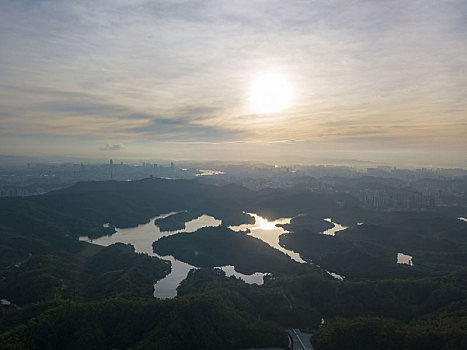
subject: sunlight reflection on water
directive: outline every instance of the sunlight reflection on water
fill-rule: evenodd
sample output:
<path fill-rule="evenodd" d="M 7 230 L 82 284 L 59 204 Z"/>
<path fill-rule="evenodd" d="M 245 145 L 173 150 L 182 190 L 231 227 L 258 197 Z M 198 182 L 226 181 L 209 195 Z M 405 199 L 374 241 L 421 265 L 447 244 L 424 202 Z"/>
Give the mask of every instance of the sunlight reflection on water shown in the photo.
<path fill-rule="evenodd" d="M 258 238 L 272 247 L 284 253 L 294 260 L 300 263 L 306 263 L 306 261 L 302 259 L 299 253 L 286 249 L 279 244 L 279 235 L 286 234 L 290 233 L 282 227 L 277 225 L 289 224 L 292 218 L 282 218 L 272 221 L 270 221 L 265 218 L 253 213 L 245 213 L 255 218 L 255 224 L 245 224 L 237 226 L 230 226 L 229 228 L 235 231 L 243 231 L 249 229 L 250 231 L 249 235 Z"/>
<path fill-rule="evenodd" d="M 130 228 L 116 228 L 116 232 L 109 236 L 105 236 L 92 240 L 85 236 L 79 237 L 80 240 L 103 246 L 108 246 L 117 242 L 134 245 L 136 253 L 145 253 L 171 262 L 171 272 L 165 277 L 154 284 L 154 296 L 162 299 L 175 297 L 177 294 L 177 288 L 180 284 L 187 276 L 190 270 L 198 268 L 197 267 L 176 259 L 172 256 L 161 256 L 153 252 L 152 244 L 161 238 L 183 232 L 194 232 L 200 228 L 212 226 L 219 226 L 222 221 L 208 215 L 203 215 L 186 223 L 184 230 L 170 231 L 162 231 L 154 222 L 158 219 L 165 218 L 178 212 L 172 212 L 170 213 L 161 215 L 151 219 L 149 223 L 143 224 Z M 260 285 L 264 283 L 264 276 L 269 275 L 266 273 L 255 273 L 251 275 L 242 274 L 236 271 L 234 266 L 222 266 L 218 268 L 224 271 L 227 277 L 234 276 L 250 284 L 256 284 Z"/>

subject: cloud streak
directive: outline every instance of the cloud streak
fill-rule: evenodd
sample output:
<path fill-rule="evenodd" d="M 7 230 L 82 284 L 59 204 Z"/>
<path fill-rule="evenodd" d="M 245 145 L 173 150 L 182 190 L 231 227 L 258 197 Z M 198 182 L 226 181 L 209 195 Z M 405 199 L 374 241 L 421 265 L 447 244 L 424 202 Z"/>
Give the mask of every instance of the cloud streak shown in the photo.
<path fill-rule="evenodd" d="M 147 123 L 139 127 L 122 130 L 123 133 L 129 133 L 137 135 L 140 137 L 148 137 L 160 141 L 181 141 L 186 142 L 199 141 L 210 142 L 221 141 L 225 142 L 233 139 L 238 136 L 239 136 L 240 132 L 230 128 L 224 128 L 221 126 L 206 125 L 198 124 L 189 118 L 181 117 L 176 118 L 166 118 L 152 119 Z"/>

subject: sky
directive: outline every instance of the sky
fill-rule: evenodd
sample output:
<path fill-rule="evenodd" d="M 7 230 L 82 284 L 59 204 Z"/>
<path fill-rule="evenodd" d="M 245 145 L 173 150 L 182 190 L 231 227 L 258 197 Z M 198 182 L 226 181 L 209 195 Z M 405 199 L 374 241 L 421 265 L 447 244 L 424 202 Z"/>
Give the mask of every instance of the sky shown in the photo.
<path fill-rule="evenodd" d="M 346 159 L 377 160 L 388 163 L 404 162 L 432 166 L 467 166 L 467 2 L 463 0 L 315 0 L 191 0 L 0 0 L 0 154 L 93 156 L 115 158 L 160 158 L 183 159 L 258 160 L 294 163 Z M 280 75 L 291 90 L 291 105 L 280 111 L 265 114 L 255 111 L 251 91 L 258 78 L 268 72 Z"/>

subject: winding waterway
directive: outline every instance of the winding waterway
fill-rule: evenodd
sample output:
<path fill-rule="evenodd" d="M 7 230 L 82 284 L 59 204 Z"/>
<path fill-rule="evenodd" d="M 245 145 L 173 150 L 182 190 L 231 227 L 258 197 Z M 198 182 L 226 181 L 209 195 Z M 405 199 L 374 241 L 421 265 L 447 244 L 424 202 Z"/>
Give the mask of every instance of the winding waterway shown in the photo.
<path fill-rule="evenodd" d="M 175 297 L 177 293 L 177 288 L 187 276 L 189 271 L 197 267 L 176 259 L 172 256 L 161 256 L 153 252 L 153 243 L 163 237 L 185 232 L 194 232 L 203 227 L 215 227 L 221 225 L 221 221 L 209 215 L 204 215 L 185 223 L 185 229 L 173 231 L 163 231 L 155 224 L 155 220 L 165 218 L 178 212 L 171 212 L 151 219 L 148 223 L 129 228 L 117 228 L 114 234 L 91 240 L 86 236 L 81 236 L 80 240 L 103 246 L 108 246 L 115 243 L 133 244 L 136 253 L 144 253 L 171 262 L 171 272 L 165 277 L 154 284 L 154 296 L 162 299 Z M 279 236 L 288 233 L 281 225 L 290 223 L 291 218 L 282 218 L 274 221 L 270 221 L 254 213 L 247 213 L 255 219 L 255 223 L 228 227 L 235 231 L 249 230 L 248 235 L 255 237 L 287 255 L 293 260 L 303 264 L 310 263 L 301 258 L 300 254 L 282 247 L 279 243 Z M 246 283 L 260 285 L 264 284 L 264 277 L 270 274 L 257 272 L 250 275 L 246 275 L 236 271 L 234 265 L 215 267 L 223 271 L 227 277 L 234 276 L 242 280 Z M 322 233 L 334 235 L 337 231 L 347 228 L 331 221 L 336 226 Z M 343 276 L 327 271 L 334 278 L 342 280 Z M 107 227 L 111 224 L 103 224 Z"/>
<path fill-rule="evenodd" d="M 158 219 L 164 218 L 177 213 L 172 212 L 155 217 L 145 224 L 141 224 L 136 227 L 128 228 L 116 228 L 116 232 L 109 236 L 105 236 L 91 240 L 86 236 L 80 237 L 80 240 L 103 246 L 108 246 L 115 243 L 131 244 L 135 247 L 135 251 L 139 253 L 143 253 L 163 259 L 171 262 L 171 272 L 165 277 L 154 284 L 154 296 L 162 299 L 175 297 L 177 294 L 177 288 L 180 284 L 187 276 L 190 270 L 198 268 L 197 267 L 176 259 L 172 256 L 161 256 L 153 252 L 152 243 L 163 237 L 173 235 L 182 232 L 193 232 L 203 227 L 216 226 L 220 225 L 221 221 L 207 215 L 203 215 L 185 224 L 185 229 L 173 231 L 161 231 L 159 227 L 153 222 Z M 242 274 L 236 271 L 234 266 L 222 266 L 217 268 L 223 270 L 227 277 L 234 276 L 250 284 L 264 284 L 264 277 L 268 274 L 258 272 L 251 275 Z"/>
<path fill-rule="evenodd" d="M 187 277 L 189 271 L 196 267 L 176 259 L 172 256 L 161 256 L 153 252 L 152 243 L 162 237 L 177 233 L 179 231 L 161 231 L 154 223 L 155 220 L 167 217 L 176 213 L 176 212 L 165 214 L 151 219 L 149 223 L 141 224 L 136 227 L 128 228 L 116 228 L 116 232 L 109 236 L 105 236 L 91 240 L 87 237 L 80 237 L 80 240 L 87 241 L 97 245 L 106 246 L 119 242 L 126 244 L 132 244 L 138 253 L 143 253 L 163 259 L 171 262 L 171 272 L 165 277 L 157 282 L 154 286 L 154 296 L 160 298 L 171 298 L 176 296 L 176 289 L 181 282 Z M 205 217 L 196 219 L 200 223 L 204 223 L 207 227 L 210 223 L 208 218 Z M 214 219 L 211 223 L 218 227 L 219 221 Z M 194 229 L 191 225 L 189 228 Z"/>
<path fill-rule="evenodd" d="M 286 249 L 279 244 L 279 235 L 291 233 L 280 226 L 275 226 L 278 225 L 289 224 L 292 218 L 281 218 L 274 221 L 270 221 L 254 213 L 246 213 L 255 219 L 255 224 L 245 224 L 237 226 L 230 226 L 229 228 L 235 231 L 239 231 L 250 230 L 249 235 L 257 238 L 263 241 L 272 247 L 284 253 L 294 260 L 300 263 L 306 263 L 306 261 L 302 259 L 299 253 Z"/>
<path fill-rule="evenodd" d="M 333 224 L 334 226 L 331 228 L 320 233 L 323 234 L 328 235 L 335 236 L 336 232 L 344 230 L 348 228 L 349 227 L 346 227 L 337 223 L 333 222 L 331 218 L 327 218 L 323 220 Z M 362 223 L 359 223 L 356 225 L 360 224 L 364 224 Z"/>
<path fill-rule="evenodd" d="M 290 223 L 291 218 L 281 218 L 274 221 L 270 221 L 254 213 L 246 213 L 255 219 L 255 224 L 245 224 L 237 226 L 230 226 L 229 228 L 235 231 L 243 231 L 248 229 L 250 230 L 249 235 L 260 239 L 274 248 L 284 253 L 294 260 L 300 263 L 313 263 L 310 261 L 305 261 L 297 252 L 287 249 L 280 245 L 279 237 L 283 234 L 289 234 L 290 232 L 285 230 L 281 225 Z M 346 227 L 331 221 L 331 219 L 323 219 L 334 224 L 334 227 L 326 231 L 322 232 L 322 234 L 328 234 L 334 236 L 336 232 L 346 229 Z M 324 271 L 337 280 L 344 280 L 345 277 L 336 273 L 325 270 Z"/>

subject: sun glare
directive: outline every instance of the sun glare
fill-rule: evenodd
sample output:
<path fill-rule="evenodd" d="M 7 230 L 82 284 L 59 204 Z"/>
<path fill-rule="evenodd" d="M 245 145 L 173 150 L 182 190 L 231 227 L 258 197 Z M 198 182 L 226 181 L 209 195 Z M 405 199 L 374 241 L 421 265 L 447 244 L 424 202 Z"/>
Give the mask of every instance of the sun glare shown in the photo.
<path fill-rule="evenodd" d="M 259 222 L 257 222 L 261 229 L 266 230 L 271 230 L 275 228 L 275 224 L 273 222 L 269 222 L 268 220 L 261 217 L 258 217 L 257 220 Z"/>
<path fill-rule="evenodd" d="M 261 114 L 266 114 L 279 112 L 291 106 L 292 96 L 292 90 L 290 85 L 280 74 L 271 72 L 269 73 L 265 73 L 259 76 L 254 83 L 251 89 L 251 102 L 254 113 Z"/>

